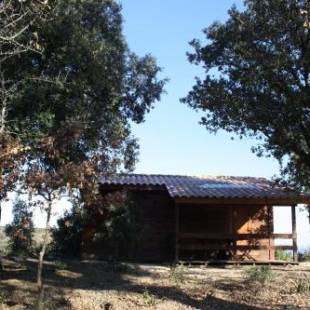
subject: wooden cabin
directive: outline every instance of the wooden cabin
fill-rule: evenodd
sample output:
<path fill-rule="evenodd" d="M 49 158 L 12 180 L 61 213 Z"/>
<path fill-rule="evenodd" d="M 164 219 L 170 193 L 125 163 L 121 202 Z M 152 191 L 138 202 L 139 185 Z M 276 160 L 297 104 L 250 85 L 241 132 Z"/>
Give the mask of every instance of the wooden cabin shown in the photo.
<path fill-rule="evenodd" d="M 297 203 L 310 203 L 310 196 L 281 187 L 263 178 L 237 177 L 202 177 L 163 175 L 143 175 L 130 174 L 100 178 L 101 191 L 105 193 L 124 189 L 130 193 L 139 214 L 140 230 L 135 237 L 136 245 L 126 251 L 118 250 L 115 259 L 143 262 L 162 262 L 201 261 L 205 262 L 244 261 L 269 262 L 275 260 L 275 251 L 279 249 L 292 251 L 297 261 L 296 220 L 295 208 Z M 273 206 L 286 206 L 291 208 L 292 229 L 288 228 L 287 234 L 275 234 L 273 230 Z M 110 250 L 103 245 L 98 249 L 84 249 L 86 254 L 92 252 L 96 257 L 107 258 L 111 257 Z M 275 246 L 275 238 L 292 240 L 292 246 Z"/>

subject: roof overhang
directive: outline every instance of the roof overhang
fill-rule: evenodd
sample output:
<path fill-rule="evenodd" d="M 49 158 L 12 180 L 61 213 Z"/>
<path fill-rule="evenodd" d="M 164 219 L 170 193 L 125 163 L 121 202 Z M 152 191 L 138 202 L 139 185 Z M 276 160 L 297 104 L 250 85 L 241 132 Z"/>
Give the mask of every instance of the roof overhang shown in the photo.
<path fill-rule="evenodd" d="M 102 191 L 106 190 L 121 189 L 144 191 L 152 191 L 156 190 L 166 191 L 169 196 L 177 203 L 190 204 L 236 204 L 251 205 L 249 204 L 283 205 L 310 204 L 310 194 L 296 191 L 292 189 L 281 186 L 264 178 L 242 177 L 203 177 L 187 176 L 165 175 L 120 174 L 122 175 L 105 176 L 99 177 L 99 183 Z"/>
<path fill-rule="evenodd" d="M 262 205 L 285 206 L 289 206 L 299 204 L 310 204 L 310 196 L 299 196 L 297 197 L 289 197 L 291 198 L 283 197 L 268 197 L 242 198 L 244 197 L 236 198 L 237 197 L 223 198 L 186 198 L 188 197 L 175 198 L 175 203 L 180 204 L 210 204 L 233 205 Z"/>

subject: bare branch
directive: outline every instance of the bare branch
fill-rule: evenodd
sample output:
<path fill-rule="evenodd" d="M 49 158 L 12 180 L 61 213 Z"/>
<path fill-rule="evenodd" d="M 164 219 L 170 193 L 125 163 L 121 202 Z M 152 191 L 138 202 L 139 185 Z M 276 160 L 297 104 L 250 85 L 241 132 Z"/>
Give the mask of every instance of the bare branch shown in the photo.
<path fill-rule="evenodd" d="M 29 28 L 29 25 L 26 26 L 19 31 L 15 33 L 13 33 L 15 34 L 9 37 L 1 36 L 0 34 L 0 40 L 7 41 L 13 41 L 23 33 Z"/>

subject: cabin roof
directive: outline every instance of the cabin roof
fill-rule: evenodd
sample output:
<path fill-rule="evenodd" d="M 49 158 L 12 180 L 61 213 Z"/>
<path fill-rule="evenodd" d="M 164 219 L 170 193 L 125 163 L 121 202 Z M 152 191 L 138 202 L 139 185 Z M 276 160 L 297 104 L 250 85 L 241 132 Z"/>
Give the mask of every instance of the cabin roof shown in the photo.
<path fill-rule="evenodd" d="M 211 199 L 224 198 L 232 198 L 271 199 L 295 199 L 297 203 L 302 203 L 310 200 L 310 193 L 300 193 L 291 189 L 281 186 L 265 178 L 244 177 L 212 176 L 193 176 L 171 175 L 158 175 L 136 174 L 120 174 L 118 175 L 101 177 L 99 181 L 102 185 L 127 186 L 143 187 L 154 186 L 158 186 L 165 187 L 172 198 L 207 198 Z"/>

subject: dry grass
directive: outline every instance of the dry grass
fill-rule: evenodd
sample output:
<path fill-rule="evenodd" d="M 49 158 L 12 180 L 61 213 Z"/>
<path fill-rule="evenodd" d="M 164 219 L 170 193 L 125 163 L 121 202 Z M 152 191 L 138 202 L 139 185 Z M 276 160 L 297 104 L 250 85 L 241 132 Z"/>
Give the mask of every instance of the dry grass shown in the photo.
<path fill-rule="evenodd" d="M 307 283 L 310 283 L 310 263 L 303 263 L 298 266 L 278 267 L 273 268 L 274 277 L 263 286 L 254 282 L 249 282 L 245 275 L 245 269 L 250 267 L 211 268 L 193 268 L 184 267 L 172 270 L 167 266 L 159 266 L 128 264 L 115 264 L 100 262 L 71 262 L 62 264 L 46 263 L 45 276 L 46 287 L 45 292 L 45 309 L 77 309 L 82 310 L 111 309 L 167 309 L 171 310 L 178 309 L 239 309 L 243 310 L 248 309 L 310 309 L 310 292 L 307 288 Z M 31 309 L 36 297 L 35 274 L 35 261 L 29 260 L 20 264 L 7 260 L 4 261 L 5 269 L 1 274 L 0 295 L 0 309 Z"/>

